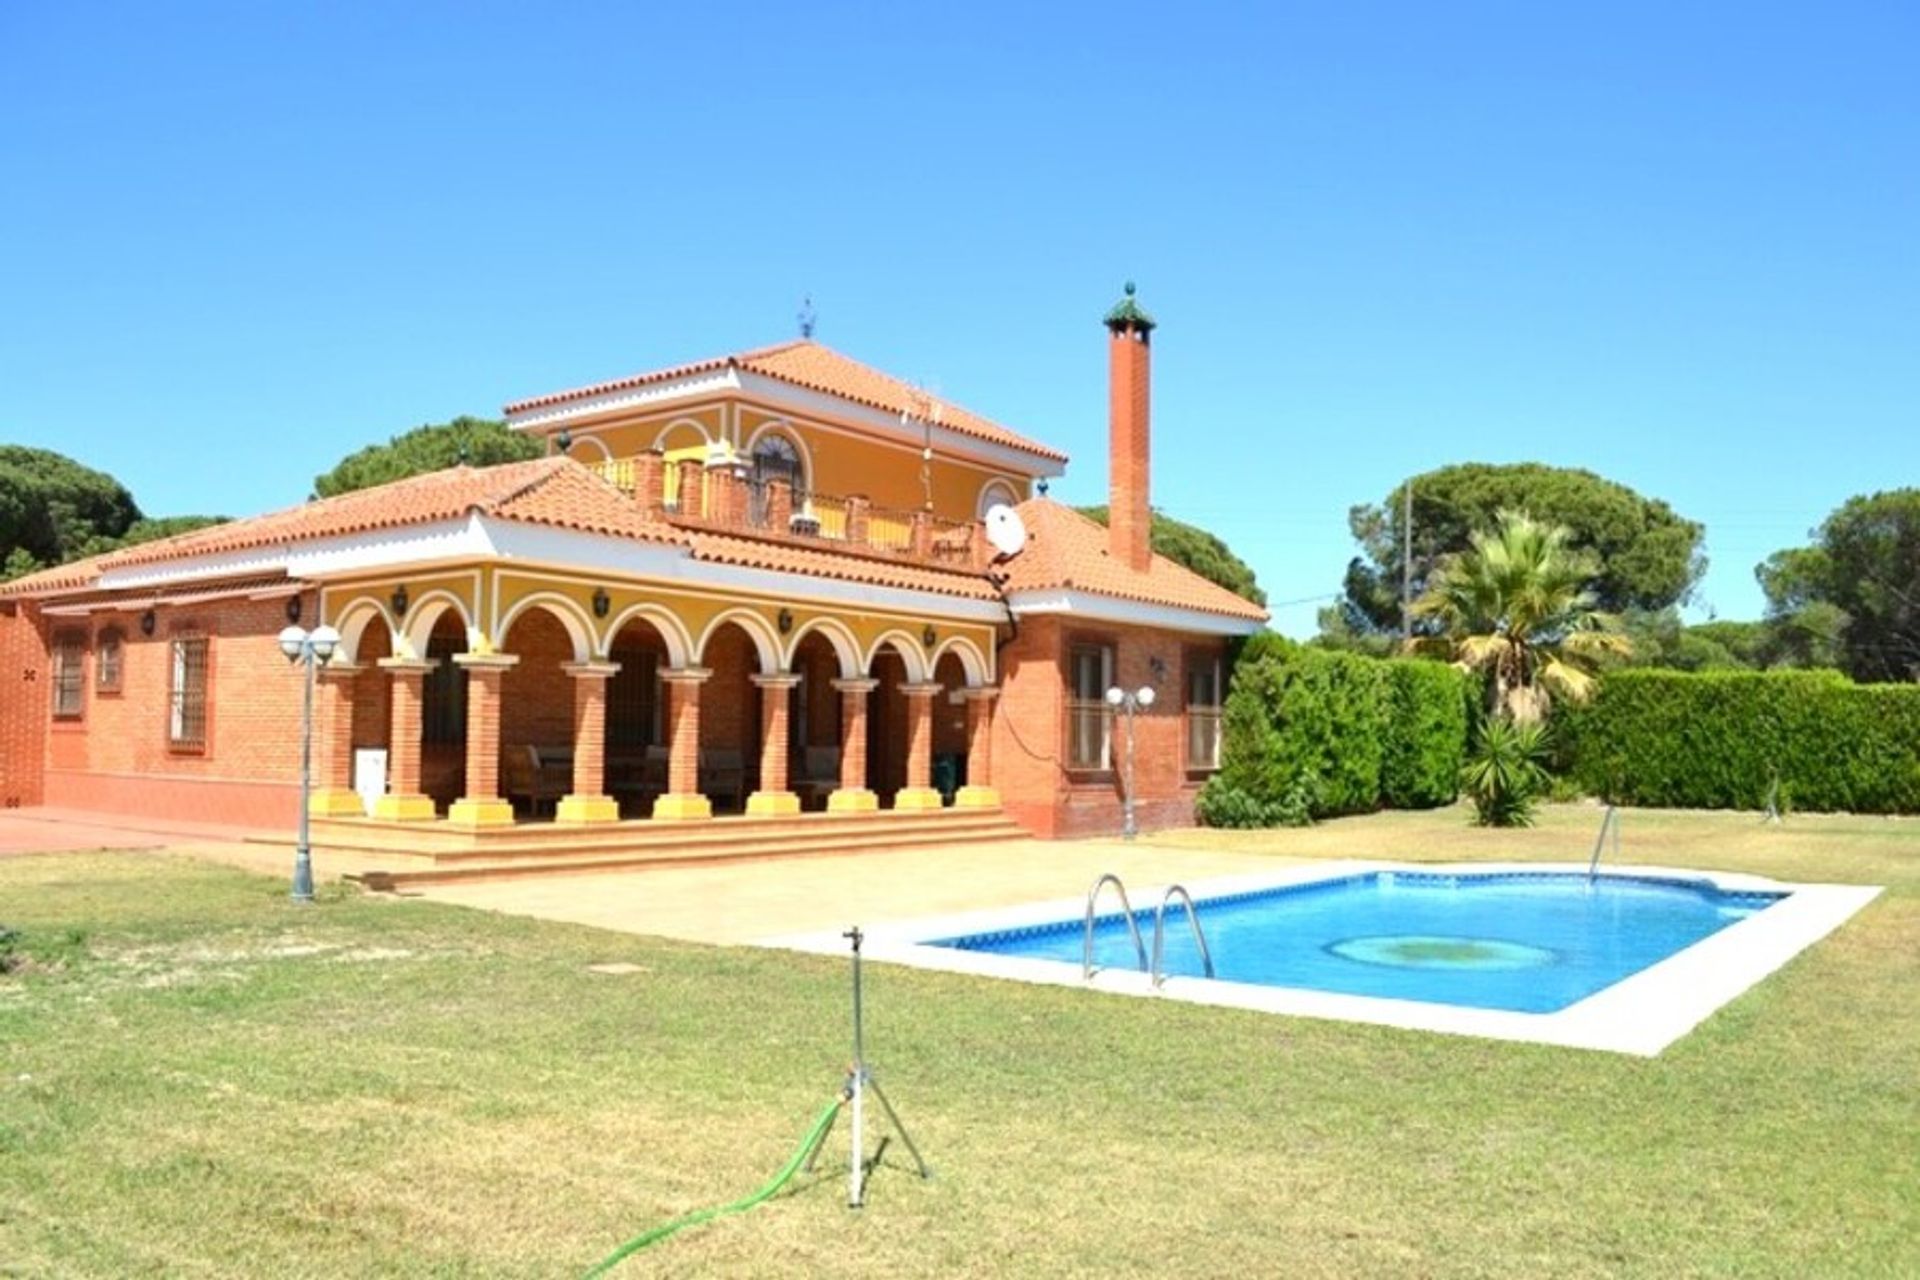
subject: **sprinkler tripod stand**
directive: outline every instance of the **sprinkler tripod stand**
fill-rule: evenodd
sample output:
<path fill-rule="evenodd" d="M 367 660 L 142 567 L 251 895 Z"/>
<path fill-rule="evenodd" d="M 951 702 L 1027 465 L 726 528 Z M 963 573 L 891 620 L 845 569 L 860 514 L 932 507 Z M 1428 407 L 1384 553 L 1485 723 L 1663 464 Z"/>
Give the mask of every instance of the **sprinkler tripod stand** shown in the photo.
<path fill-rule="evenodd" d="M 857 925 L 842 935 L 850 940 L 852 960 L 852 1004 L 853 1056 L 842 1091 L 842 1099 L 850 1105 L 851 1151 L 849 1181 L 849 1208 L 863 1207 L 865 1182 L 869 1171 L 878 1164 L 890 1138 L 883 1136 L 870 1162 L 864 1158 L 864 1094 L 870 1090 L 881 1106 L 888 1120 L 912 1155 L 921 1178 L 930 1178 L 932 1173 L 878 1082 L 871 1073 L 864 1056 L 861 947 L 864 934 Z M 824 1131 L 808 1158 L 806 1167 L 810 1170 L 826 1138 Z"/>

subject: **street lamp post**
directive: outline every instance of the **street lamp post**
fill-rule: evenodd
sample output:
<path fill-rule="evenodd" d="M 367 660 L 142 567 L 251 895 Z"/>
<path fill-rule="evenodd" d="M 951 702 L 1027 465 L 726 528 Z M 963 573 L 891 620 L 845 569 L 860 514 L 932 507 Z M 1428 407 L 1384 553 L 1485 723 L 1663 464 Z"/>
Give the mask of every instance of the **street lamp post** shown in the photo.
<path fill-rule="evenodd" d="M 1151 708 L 1156 694 L 1151 686 L 1144 686 L 1135 691 L 1128 691 L 1114 685 L 1107 690 L 1105 700 L 1116 716 L 1124 713 L 1126 726 L 1123 771 L 1123 838 L 1131 841 L 1137 834 L 1134 786 L 1134 719 L 1136 712 Z"/>
<path fill-rule="evenodd" d="M 323 625 L 310 632 L 292 624 L 278 634 L 279 646 L 289 661 L 303 666 L 303 713 L 301 743 L 300 803 L 295 865 L 290 897 L 296 903 L 311 903 L 314 897 L 309 834 L 309 810 L 313 693 L 317 666 L 331 658 L 342 637 L 333 627 Z"/>

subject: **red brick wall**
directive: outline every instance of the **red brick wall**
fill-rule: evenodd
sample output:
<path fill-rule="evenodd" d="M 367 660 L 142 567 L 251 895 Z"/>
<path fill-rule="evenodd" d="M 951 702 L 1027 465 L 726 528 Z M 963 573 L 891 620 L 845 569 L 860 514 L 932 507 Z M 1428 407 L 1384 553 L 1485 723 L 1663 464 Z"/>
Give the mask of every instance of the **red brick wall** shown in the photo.
<path fill-rule="evenodd" d="M 1134 778 L 1136 819 L 1141 830 L 1193 824 L 1193 799 L 1205 777 L 1185 769 L 1184 665 L 1189 655 L 1221 651 L 1220 642 L 1147 628 L 1067 623 L 1052 617 L 1023 620 L 1017 638 L 1000 652 L 1002 694 L 995 714 L 994 779 L 1009 815 L 1042 836 L 1061 837 L 1118 833 L 1122 823 L 1121 767 L 1125 749 L 1125 719 L 1113 727 L 1113 770 L 1090 773 L 1065 770 L 1067 649 L 1076 642 L 1105 643 L 1114 647 L 1115 681 L 1128 690 L 1151 684 L 1157 696 L 1154 707 L 1135 718 Z M 1151 667 L 1155 658 L 1165 666 L 1160 674 Z"/>
<path fill-rule="evenodd" d="M 0 805 L 8 809 L 42 803 L 51 694 L 50 671 L 46 648 L 31 603 L 0 602 Z"/>
<path fill-rule="evenodd" d="M 948 695 L 966 686 L 964 667 L 959 658 L 950 652 L 942 658 L 935 671 L 935 678 L 944 686 L 944 691 L 935 697 L 932 710 L 933 728 L 932 752 L 936 755 L 952 753 L 964 755 L 967 747 L 967 710 L 964 702 L 954 703 Z"/>
<path fill-rule="evenodd" d="M 529 609 L 517 618 L 500 649 L 520 659 L 503 677 L 500 739 L 503 749 L 529 745 L 570 748 L 573 738 L 573 680 L 561 667 L 574 659 L 573 644 L 564 627 L 552 616 L 541 609 Z"/>
<path fill-rule="evenodd" d="M 719 628 L 709 639 L 699 662 L 713 673 L 701 687 L 701 748 L 706 749 L 730 749 L 742 752 L 742 761 L 750 764 L 757 760 L 759 689 L 751 683 L 750 676 L 759 671 L 758 655 L 749 636 L 739 627 L 730 623 Z"/>
<path fill-rule="evenodd" d="M 142 634 L 138 614 L 98 614 L 80 624 L 89 634 L 83 715 L 76 721 L 50 721 L 50 702 L 40 706 L 48 720 L 49 760 L 43 797 L 52 805 L 245 825 L 279 826 L 297 812 L 302 688 L 300 673 L 278 650 L 277 633 L 286 625 L 284 600 L 260 601 L 229 600 L 182 608 L 159 607 L 152 636 Z M 204 750 L 180 750 L 169 743 L 171 644 L 174 636 L 199 633 L 209 637 L 209 686 L 207 740 Z M 111 626 L 123 636 L 123 674 L 119 692 L 97 690 L 94 639 Z M 310 598 L 303 602 L 308 618 L 314 606 Z"/>

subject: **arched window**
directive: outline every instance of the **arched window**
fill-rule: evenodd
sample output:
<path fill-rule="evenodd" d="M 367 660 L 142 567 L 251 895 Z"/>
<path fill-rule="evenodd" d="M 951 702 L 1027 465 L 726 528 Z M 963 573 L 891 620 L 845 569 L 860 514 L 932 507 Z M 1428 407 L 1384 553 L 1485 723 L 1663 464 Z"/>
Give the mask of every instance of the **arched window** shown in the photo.
<path fill-rule="evenodd" d="M 753 444 L 751 458 L 754 482 L 757 486 L 775 478 L 786 478 L 798 492 L 805 489 L 804 465 L 799 450 L 793 441 L 784 435 L 771 433 L 763 436 Z"/>
<path fill-rule="evenodd" d="M 1020 500 L 1012 485 L 1002 479 L 994 479 L 985 484 L 981 490 L 976 513 L 977 517 L 983 518 L 988 510 L 995 505 L 1002 504 L 1009 506 L 1017 506 Z"/>

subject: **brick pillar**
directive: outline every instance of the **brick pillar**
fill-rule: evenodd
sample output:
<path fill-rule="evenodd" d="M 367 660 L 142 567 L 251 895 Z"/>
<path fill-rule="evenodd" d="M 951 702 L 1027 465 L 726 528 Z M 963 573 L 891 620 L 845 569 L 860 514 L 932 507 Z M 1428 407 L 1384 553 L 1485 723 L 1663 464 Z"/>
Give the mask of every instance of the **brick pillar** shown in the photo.
<path fill-rule="evenodd" d="M 740 524 L 740 498 L 745 490 L 730 460 L 708 461 L 705 471 L 705 480 L 707 499 L 704 515 L 709 522 L 731 527 Z"/>
<path fill-rule="evenodd" d="M 363 817 L 366 811 L 361 799 L 352 789 L 352 729 L 354 694 L 362 667 L 344 663 L 323 665 L 317 670 L 314 751 L 315 786 L 309 797 L 309 814 L 314 817 Z"/>
<path fill-rule="evenodd" d="M 433 801 L 421 791 L 424 677 L 437 662 L 405 658 L 380 659 L 377 665 L 386 671 L 392 683 L 388 749 L 388 791 L 376 801 L 373 817 L 401 821 L 431 820 L 436 816 Z"/>
<path fill-rule="evenodd" d="M 771 531 L 784 536 L 790 532 L 793 509 L 793 489 L 791 480 L 783 476 L 777 476 L 766 480 L 766 524 Z"/>
<path fill-rule="evenodd" d="M 956 808 L 997 808 L 1000 804 L 999 793 L 992 780 L 992 739 L 995 701 L 1000 691 L 997 687 L 971 687 L 964 691 L 968 708 L 967 784 L 959 789 L 955 798 Z"/>
<path fill-rule="evenodd" d="M 746 812 L 750 815 L 783 816 L 800 812 L 799 797 L 789 789 L 789 754 L 790 750 L 789 695 L 801 678 L 797 673 L 783 672 L 771 674 L 754 674 L 749 678 L 760 690 L 761 751 L 758 789 L 748 797 Z"/>
<path fill-rule="evenodd" d="M 917 559 L 924 561 L 929 560 L 932 554 L 932 526 L 930 514 L 924 510 L 917 510 L 912 514 L 911 525 L 910 544 L 913 556 Z"/>
<path fill-rule="evenodd" d="M 653 519 L 660 515 L 664 502 L 664 455 L 660 449 L 654 448 L 636 455 L 633 461 L 634 473 L 634 497 L 644 518 Z"/>
<path fill-rule="evenodd" d="M 845 541 L 853 545 L 865 545 L 869 540 L 870 511 L 870 501 L 865 495 L 853 495 L 846 498 Z"/>
<path fill-rule="evenodd" d="M 702 684 L 712 675 L 711 669 L 690 667 L 665 670 L 659 673 L 669 692 L 669 763 L 668 792 L 656 800 L 652 814 L 655 819 L 681 820 L 711 818 L 711 803 L 698 789 L 698 776 L 700 741 L 700 704 Z"/>
<path fill-rule="evenodd" d="M 690 458 L 683 458 L 676 464 L 678 473 L 677 514 L 686 518 L 699 518 L 703 513 L 703 491 L 702 480 L 704 473 L 703 465 L 697 460 Z"/>
<path fill-rule="evenodd" d="M 504 674 L 520 660 L 514 654 L 455 654 L 453 661 L 468 672 L 465 768 L 465 795 L 449 808 L 448 821 L 467 827 L 507 825 L 513 822 L 512 805 L 499 794 L 501 699 Z"/>
<path fill-rule="evenodd" d="M 834 679 L 833 686 L 842 694 L 840 786 L 828 798 L 828 812 L 855 812 L 872 811 L 878 809 L 877 796 L 866 786 L 867 764 L 867 721 L 869 696 L 879 683 L 875 678 Z M 849 526 L 851 529 L 851 499 Z"/>
<path fill-rule="evenodd" d="M 895 796 L 894 809 L 901 811 L 938 810 L 943 804 L 941 794 L 931 786 L 932 712 L 934 698 L 945 692 L 945 686 L 937 682 L 902 684 L 901 691 L 906 697 L 908 736 L 906 784 Z"/>
<path fill-rule="evenodd" d="M 617 803 L 606 794 L 605 777 L 606 698 L 609 679 L 620 669 L 619 664 L 604 662 L 563 663 L 563 670 L 574 680 L 573 753 L 572 791 L 556 807 L 556 822 L 580 824 L 617 821 L 620 815 Z"/>

